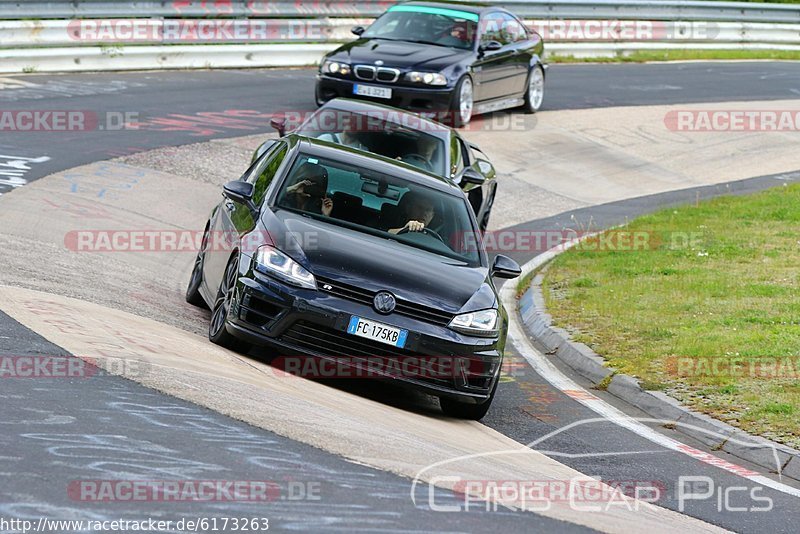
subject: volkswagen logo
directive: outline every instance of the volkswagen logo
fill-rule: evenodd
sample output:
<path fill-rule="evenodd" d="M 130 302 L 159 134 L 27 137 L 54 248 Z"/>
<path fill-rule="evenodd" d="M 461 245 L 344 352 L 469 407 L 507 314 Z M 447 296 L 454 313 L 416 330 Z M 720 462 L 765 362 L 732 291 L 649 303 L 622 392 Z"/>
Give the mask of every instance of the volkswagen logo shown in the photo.
<path fill-rule="evenodd" d="M 375 295 L 373 302 L 374 307 L 376 311 L 383 314 L 387 314 L 392 312 L 395 308 L 396 302 L 395 297 L 390 293 L 386 291 L 381 291 Z"/>
<path fill-rule="evenodd" d="M 384 65 L 384 61 L 380 60 L 376 60 L 374 64 L 378 66 L 380 66 Z"/>

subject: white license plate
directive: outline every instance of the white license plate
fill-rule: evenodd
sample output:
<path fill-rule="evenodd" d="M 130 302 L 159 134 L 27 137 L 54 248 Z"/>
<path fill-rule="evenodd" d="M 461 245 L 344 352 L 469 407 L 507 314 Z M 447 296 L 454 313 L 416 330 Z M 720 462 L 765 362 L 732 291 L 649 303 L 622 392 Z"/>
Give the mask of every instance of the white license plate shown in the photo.
<path fill-rule="evenodd" d="M 354 94 L 364 96 L 386 99 L 392 99 L 392 89 L 388 88 L 378 87 L 373 86 L 356 84 L 353 89 Z"/>
<path fill-rule="evenodd" d="M 373 340 L 400 348 L 403 348 L 407 339 L 408 331 L 394 327 L 378 322 L 361 318 L 357 316 L 352 316 L 346 333 Z"/>

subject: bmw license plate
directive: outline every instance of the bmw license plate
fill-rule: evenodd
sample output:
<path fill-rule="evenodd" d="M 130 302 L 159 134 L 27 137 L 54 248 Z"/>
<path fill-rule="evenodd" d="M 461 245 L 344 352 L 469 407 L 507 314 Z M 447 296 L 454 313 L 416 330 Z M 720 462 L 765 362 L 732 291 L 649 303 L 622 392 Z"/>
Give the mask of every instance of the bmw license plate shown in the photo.
<path fill-rule="evenodd" d="M 378 87 L 366 85 L 356 84 L 353 89 L 354 94 L 362 96 L 372 97 L 384 99 L 392 99 L 392 89 L 388 88 Z"/>
<path fill-rule="evenodd" d="M 408 331 L 394 327 L 378 322 L 361 318 L 357 316 L 352 316 L 347 329 L 347 333 L 357 336 L 373 340 L 400 348 L 404 347 L 408 335 Z"/>

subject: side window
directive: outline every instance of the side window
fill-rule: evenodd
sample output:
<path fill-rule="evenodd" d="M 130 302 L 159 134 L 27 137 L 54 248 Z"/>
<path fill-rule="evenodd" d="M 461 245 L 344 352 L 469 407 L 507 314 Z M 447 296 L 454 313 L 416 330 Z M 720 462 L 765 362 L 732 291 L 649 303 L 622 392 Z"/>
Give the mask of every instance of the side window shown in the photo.
<path fill-rule="evenodd" d="M 460 139 L 454 135 L 451 139 L 451 177 L 454 177 L 461 173 L 465 168 L 465 156 Z"/>
<path fill-rule="evenodd" d="M 491 41 L 498 41 L 504 46 L 510 43 L 504 31 L 504 25 L 505 21 L 504 14 L 499 12 L 492 12 L 485 16 L 481 21 L 481 42 L 484 43 Z"/>
<path fill-rule="evenodd" d="M 474 158 L 470 149 L 468 145 L 461 139 L 459 139 L 459 144 L 461 149 L 462 159 L 462 166 L 465 168 L 470 166 Z"/>
<path fill-rule="evenodd" d="M 255 185 L 254 190 L 253 201 L 258 207 L 263 201 L 267 190 L 283 160 L 288 152 L 288 146 L 284 143 L 280 143 L 273 148 L 256 167 L 247 178 L 246 181 Z"/>
<path fill-rule="evenodd" d="M 515 42 L 522 41 L 527 39 L 527 33 L 524 27 L 520 21 L 511 15 L 503 13 L 503 24 L 502 31 L 508 42 Z"/>

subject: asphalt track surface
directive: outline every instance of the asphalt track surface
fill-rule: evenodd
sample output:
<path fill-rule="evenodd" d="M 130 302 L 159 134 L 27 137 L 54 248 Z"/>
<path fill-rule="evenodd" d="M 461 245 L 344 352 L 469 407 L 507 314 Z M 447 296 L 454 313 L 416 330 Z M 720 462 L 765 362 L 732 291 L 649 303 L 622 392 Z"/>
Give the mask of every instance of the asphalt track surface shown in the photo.
<path fill-rule="evenodd" d="M 244 424 L 118 378 L 102 376 L 90 381 L 53 380 L 52 384 L 11 379 L 0 383 L 4 407 L 0 440 L 0 516 L 80 518 L 218 516 L 239 514 L 270 517 L 276 529 L 478 531 L 501 529 L 567 531 L 578 527 L 527 514 L 507 511 L 441 514 L 411 504 L 408 480 L 351 463 L 324 452 Z M 51 160 L 32 164 L 24 178 L 29 181 L 80 164 L 157 147 L 267 131 L 263 118 L 232 128 L 208 121 L 209 113 L 244 110 L 266 115 L 282 110 L 310 111 L 313 72 L 302 70 L 103 74 L 7 78 L 0 94 L 1 109 L 134 112 L 151 125 L 146 130 L 4 133 L 0 141 L 3 154 Z M 495 404 L 483 423 L 524 444 L 553 433 L 552 437 L 534 447 L 585 474 L 613 481 L 654 481 L 667 488 L 658 505 L 678 510 L 676 490 L 679 476 L 707 476 L 714 481 L 714 498 L 689 502 L 684 513 L 739 532 L 794 532 L 800 518 L 796 498 L 771 490 L 685 456 L 668 451 L 607 421 L 558 430 L 572 423 L 594 419 L 598 416 L 553 388 L 522 364 L 509 380 L 501 384 Z M 613 106 L 798 98 L 800 64 L 760 63 L 698 63 L 658 65 L 555 66 L 550 72 L 546 110 Z M 282 500 L 263 507 L 241 504 L 193 505 L 166 503 L 113 506 L 71 501 L 63 490 L 67 481 L 83 478 L 156 478 L 167 478 L 321 481 L 321 501 Z M 551 229 L 590 220 L 601 227 L 620 223 L 627 217 L 704 196 L 732 192 L 730 187 L 712 187 L 662 194 L 579 210 L 515 227 L 524 230 Z M 0 354 L 54 354 L 61 350 L 4 315 L 0 319 Z M 415 411 L 428 412 L 434 401 L 414 394 L 403 399 L 367 384 L 337 386 Z M 747 488 L 729 493 L 731 505 L 746 509 L 763 505 L 752 496 L 771 498 L 774 507 L 768 512 L 726 511 L 716 498 L 730 488 Z M 735 193 L 758 190 L 797 176 L 748 180 L 732 186 Z M 709 449 L 674 431 L 662 427 L 658 430 L 700 450 Z M 602 392 L 593 393 L 635 417 L 641 414 Z M 437 491 L 437 503 L 456 499 L 450 492 Z M 713 453 L 737 464 L 763 471 L 719 452 Z M 14 86 L 17 79 L 36 85 Z M 512 350 L 508 357 L 520 360 Z"/>
<path fill-rule="evenodd" d="M 116 73 L 24 76 L 0 79 L 0 109 L 23 111 L 80 110 L 97 117 L 97 123 L 87 119 L 85 132 L 17 132 L 0 134 L 0 153 L 33 158 L 48 156 L 50 161 L 32 164 L 23 179 L 31 180 L 78 165 L 163 146 L 173 146 L 217 138 L 271 131 L 263 116 L 283 111 L 306 112 L 314 109 L 313 89 L 314 70 L 288 70 Z M 800 65 L 786 62 L 748 62 L 744 63 L 692 63 L 637 65 L 556 65 L 549 69 L 544 110 L 587 109 L 600 107 L 759 100 L 797 99 L 800 95 Z M 133 114 L 143 126 L 139 129 L 115 129 L 120 122 L 120 114 Z M 240 119 L 233 127 L 229 110 L 238 110 Z M 0 193 L 9 190 L 0 184 Z"/>

